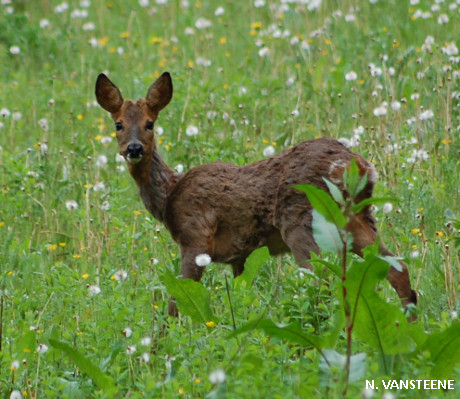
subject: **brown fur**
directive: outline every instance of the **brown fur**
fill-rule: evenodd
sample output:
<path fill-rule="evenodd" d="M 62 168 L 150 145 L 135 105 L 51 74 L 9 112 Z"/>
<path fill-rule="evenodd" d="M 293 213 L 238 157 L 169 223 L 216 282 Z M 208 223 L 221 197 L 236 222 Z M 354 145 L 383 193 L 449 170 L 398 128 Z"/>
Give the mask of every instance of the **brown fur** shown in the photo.
<path fill-rule="evenodd" d="M 258 247 L 267 246 L 273 255 L 291 251 L 301 266 L 309 268 L 310 251 L 320 252 L 313 238 L 311 206 L 304 194 L 291 187 L 297 184 L 311 184 L 328 191 L 322 177 L 328 178 L 343 190 L 343 173 L 353 158 L 357 163 L 361 176 L 367 173 L 368 183 L 359 195 L 359 200 L 371 197 L 376 175 L 374 168 L 362 157 L 350 151 L 337 141 L 325 138 L 303 142 L 277 155 L 246 166 L 217 162 L 194 167 L 184 175 L 175 174 L 161 159 L 157 151 L 152 129 L 147 129 L 149 122 L 155 122 L 159 113 L 169 102 L 172 96 L 172 83 L 169 73 L 164 73 L 150 88 L 145 99 L 140 99 L 136 103 L 123 99 L 117 87 L 104 75 L 100 75 L 96 84 L 96 94 L 99 104 L 110 113 L 115 122 L 123 126 L 117 133 L 120 152 L 127 160 L 130 173 L 137 183 L 141 197 L 146 207 L 156 219 L 164 223 L 174 239 L 180 246 L 182 258 L 181 277 L 199 281 L 204 269 L 195 265 L 195 256 L 206 253 L 216 262 L 231 264 L 235 277 L 242 273 L 247 256 Z M 353 235 L 353 251 L 361 255 L 361 250 L 377 240 L 377 231 L 371 210 L 367 207 L 349 221 L 347 228 Z M 405 305 L 416 302 L 416 294 L 411 288 L 407 266 L 401 261 L 402 273 L 391 267 L 388 278 Z M 139 158 L 129 158 L 130 154 L 135 152 L 136 147 L 143 152 Z M 178 314 L 173 301 L 170 306 L 170 314 Z M 392 255 L 381 243 L 380 250 L 382 254 Z"/>

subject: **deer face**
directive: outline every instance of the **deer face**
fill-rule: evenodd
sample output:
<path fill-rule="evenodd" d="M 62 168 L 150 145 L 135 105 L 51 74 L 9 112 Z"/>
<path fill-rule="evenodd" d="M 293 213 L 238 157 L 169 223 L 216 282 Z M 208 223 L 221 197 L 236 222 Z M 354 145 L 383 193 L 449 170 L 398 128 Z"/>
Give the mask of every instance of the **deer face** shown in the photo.
<path fill-rule="evenodd" d="M 150 156 L 155 149 L 155 144 L 153 131 L 154 125 L 159 113 L 171 100 L 173 91 L 171 78 L 169 73 L 165 72 L 160 77 L 149 89 L 145 99 L 140 99 L 136 102 L 129 100 L 124 100 L 118 88 L 103 74 L 99 74 L 96 84 L 96 98 L 101 107 L 111 113 L 112 118 L 115 122 L 116 134 L 120 154 L 131 164 L 135 164 L 140 162 L 145 158 Z"/>

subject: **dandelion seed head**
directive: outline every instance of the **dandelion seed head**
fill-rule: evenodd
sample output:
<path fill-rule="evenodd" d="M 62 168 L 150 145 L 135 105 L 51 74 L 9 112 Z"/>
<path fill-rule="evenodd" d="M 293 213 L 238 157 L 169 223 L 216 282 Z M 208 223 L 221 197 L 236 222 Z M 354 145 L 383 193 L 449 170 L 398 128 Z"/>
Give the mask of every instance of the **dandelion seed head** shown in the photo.
<path fill-rule="evenodd" d="M 101 293 L 101 290 L 99 286 L 97 285 L 92 285 L 88 287 L 89 296 L 92 297 L 93 297 Z"/>
<path fill-rule="evenodd" d="M 207 254 L 200 254 L 195 257 L 195 261 L 196 265 L 200 267 L 204 267 L 210 264 L 211 262 L 211 257 Z"/>
<path fill-rule="evenodd" d="M 263 156 L 268 157 L 273 156 L 275 153 L 275 148 L 271 145 L 269 146 L 267 146 L 263 151 Z"/>
<path fill-rule="evenodd" d="M 78 209 L 78 203 L 74 200 L 69 200 L 65 202 L 65 207 L 66 205 L 67 210 L 72 211 Z"/>
<path fill-rule="evenodd" d="M 41 355 L 47 353 L 49 349 L 49 347 L 45 344 L 39 344 L 36 350 L 37 353 Z"/>
<path fill-rule="evenodd" d="M 122 333 L 126 338 L 130 338 L 132 336 L 133 332 L 131 328 L 130 327 L 126 327 L 122 332 Z"/>
<path fill-rule="evenodd" d="M 213 384 L 219 384 L 225 382 L 226 378 L 226 376 L 225 371 L 221 369 L 218 369 L 210 373 L 209 377 L 209 381 Z"/>

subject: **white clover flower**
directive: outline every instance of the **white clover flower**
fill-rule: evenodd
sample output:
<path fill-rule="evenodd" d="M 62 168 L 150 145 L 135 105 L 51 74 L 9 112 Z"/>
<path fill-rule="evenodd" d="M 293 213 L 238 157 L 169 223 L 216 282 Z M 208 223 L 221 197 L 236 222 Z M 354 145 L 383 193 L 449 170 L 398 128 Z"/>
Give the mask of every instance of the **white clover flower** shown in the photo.
<path fill-rule="evenodd" d="M 434 117 L 434 114 L 432 110 L 426 110 L 419 114 L 419 120 L 423 121 L 426 120 L 430 119 Z"/>
<path fill-rule="evenodd" d="M 452 312 L 451 310 L 450 317 L 453 319 L 457 319 L 458 317 L 458 312 L 454 310 Z"/>
<path fill-rule="evenodd" d="M 89 22 L 85 23 L 82 27 L 83 31 L 91 31 L 95 30 L 95 24 L 92 22 Z"/>
<path fill-rule="evenodd" d="M 382 103 L 382 105 L 378 107 L 373 110 L 373 114 L 378 117 L 383 116 L 385 116 L 387 113 L 387 109 Z"/>
<path fill-rule="evenodd" d="M 21 51 L 20 47 L 15 45 L 16 46 L 11 46 L 9 50 L 11 54 L 16 55 L 20 53 Z"/>
<path fill-rule="evenodd" d="M 119 282 L 126 280 L 128 276 L 128 274 L 125 270 L 121 269 L 114 274 L 114 276 L 115 280 Z"/>
<path fill-rule="evenodd" d="M 205 267 L 211 263 L 211 257 L 207 254 L 200 254 L 195 257 L 195 262 L 197 266 L 201 267 Z"/>
<path fill-rule="evenodd" d="M 131 328 L 130 327 L 126 327 L 122 332 L 123 334 L 126 338 L 130 338 L 131 337 L 133 332 Z"/>
<path fill-rule="evenodd" d="M 41 355 L 46 353 L 49 349 L 49 347 L 45 344 L 39 344 L 39 345 L 36 350 L 37 353 Z"/>
<path fill-rule="evenodd" d="M 219 384 L 225 382 L 226 378 L 226 376 L 225 371 L 221 369 L 218 369 L 210 373 L 209 377 L 209 381 L 213 384 Z"/>
<path fill-rule="evenodd" d="M 48 131 L 49 129 L 49 122 L 47 118 L 43 118 L 38 121 L 39 126 L 45 131 Z"/>
<path fill-rule="evenodd" d="M 445 54 L 449 56 L 454 56 L 458 54 L 459 52 L 458 48 L 456 46 L 455 42 L 449 42 L 451 43 L 446 43 L 446 45 L 440 49 Z"/>
<path fill-rule="evenodd" d="M 50 23 L 48 19 L 41 19 L 39 23 L 40 28 L 44 29 L 45 28 L 51 25 L 50 24 Z"/>
<path fill-rule="evenodd" d="M 225 13 L 225 9 L 222 7 L 218 7 L 215 11 L 215 16 L 220 16 L 224 14 Z"/>
<path fill-rule="evenodd" d="M 67 210 L 72 211 L 78 209 L 78 203 L 74 200 L 69 200 L 65 202 L 65 207 L 66 205 Z"/>
<path fill-rule="evenodd" d="M 10 369 L 14 371 L 19 369 L 20 365 L 20 362 L 18 360 L 14 360 L 11 364 Z"/>
<path fill-rule="evenodd" d="M 269 55 L 270 54 L 270 50 L 269 48 L 264 46 L 264 47 L 261 48 L 258 53 L 260 57 L 265 57 Z"/>
<path fill-rule="evenodd" d="M 97 157 L 96 165 L 97 167 L 101 167 L 105 166 L 108 162 L 108 159 L 106 155 L 101 155 Z"/>
<path fill-rule="evenodd" d="M 392 203 L 388 202 L 383 205 L 383 213 L 386 214 L 392 212 L 393 208 L 393 207 Z"/>
<path fill-rule="evenodd" d="M 186 129 L 186 135 L 190 137 L 197 136 L 199 132 L 199 128 L 193 125 L 189 125 Z"/>
<path fill-rule="evenodd" d="M 401 103 L 398 101 L 393 101 L 391 104 L 391 108 L 396 111 L 401 109 Z"/>
<path fill-rule="evenodd" d="M 275 153 L 275 148 L 271 145 L 269 146 L 267 146 L 263 151 L 263 156 L 268 157 L 273 156 Z"/>
<path fill-rule="evenodd" d="M 449 18 L 446 14 L 443 14 L 439 15 L 439 16 L 437 20 L 438 24 L 442 25 L 443 24 L 447 24 L 449 22 Z"/>
<path fill-rule="evenodd" d="M 131 345 L 127 347 L 126 352 L 129 355 L 133 355 L 136 351 L 137 349 L 135 345 Z"/>
<path fill-rule="evenodd" d="M 150 345 L 152 341 L 150 337 L 149 336 L 145 336 L 147 337 L 142 338 L 141 343 L 141 345 L 145 346 L 149 346 Z"/>
<path fill-rule="evenodd" d="M 211 21 L 210 21 L 205 18 L 201 17 L 195 23 L 195 27 L 198 29 L 205 29 L 211 27 L 212 25 Z"/>
<path fill-rule="evenodd" d="M 355 81 L 357 79 L 357 75 L 356 72 L 352 71 L 351 71 L 346 74 L 345 75 L 345 80 L 348 81 Z"/>
<path fill-rule="evenodd" d="M 9 398 L 10 399 L 23 399 L 23 397 L 20 391 L 18 390 L 13 390 L 10 395 Z"/>
<path fill-rule="evenodd" d="M 112 143 L 113 139 L 111 136 L 105 136 L 101 138 L 100 142 L 105 145 Z"/>
<path fill-rule="evenodd" d="M 101 290 L 99 286 L 97 285 L 92 285 L 88 287 L 89 296 L 92 297 L 97 295 L 101 293 Z"/>
<path fill-rule="evenodd" d="M 56 12 L 54 13 L 62 13 L 66 11 L 69 7 L 68 3 L 64 2 L 55 7 L 54 11 Z"/>
<path fill-rule="evenodd" d="M 6 118 L 10 117 L 11 113 L 8 108 L 2 108 L 0 111 L 0 116 L 4 118 Z"/>

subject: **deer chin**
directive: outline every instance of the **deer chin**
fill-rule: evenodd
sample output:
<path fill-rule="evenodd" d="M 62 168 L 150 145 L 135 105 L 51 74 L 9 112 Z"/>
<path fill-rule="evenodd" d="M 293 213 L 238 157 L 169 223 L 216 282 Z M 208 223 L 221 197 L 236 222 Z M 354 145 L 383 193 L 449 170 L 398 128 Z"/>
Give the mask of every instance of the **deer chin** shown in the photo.
<path fill-rule="evenodd" d="M 142 159 L 142 156 L 136 157 L 130 157 L 129 154 L 126 158 L 127 161 L 131 164 L 135 164 L 139 163 Z"/>

